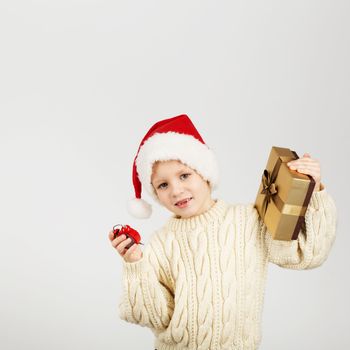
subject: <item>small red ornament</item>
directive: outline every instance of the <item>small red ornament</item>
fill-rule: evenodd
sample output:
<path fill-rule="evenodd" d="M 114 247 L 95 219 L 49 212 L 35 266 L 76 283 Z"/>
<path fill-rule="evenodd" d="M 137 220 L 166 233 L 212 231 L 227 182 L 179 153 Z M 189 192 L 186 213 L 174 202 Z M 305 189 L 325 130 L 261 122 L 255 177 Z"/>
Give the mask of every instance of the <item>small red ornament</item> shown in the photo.
<path fill-rule="evenodd" d="M 113 227 L 113 231 L 115 235 L 115 238 L 125 233 L 126 237 L 131 239 L 131 241 L 125 248 L 125 249 L 129 249 L 134 243 L 143 245 L 144 244 L 140 242 L 141 238 L 139 233 L 134 229 L 129 226 L 130 225 L 124 225 L 118 224 L 114 226 Z"/>

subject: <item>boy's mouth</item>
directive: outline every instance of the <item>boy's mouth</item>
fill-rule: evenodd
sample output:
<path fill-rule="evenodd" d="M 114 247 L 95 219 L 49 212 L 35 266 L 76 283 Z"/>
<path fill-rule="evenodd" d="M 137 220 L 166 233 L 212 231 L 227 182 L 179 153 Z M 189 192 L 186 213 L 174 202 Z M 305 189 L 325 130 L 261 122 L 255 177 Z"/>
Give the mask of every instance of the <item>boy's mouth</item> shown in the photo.
<path fill-rule="evenodd" d="M 175 206 L 182 207 L 186 206 L 188 202 L 193 198 L 191 197 L 184 199 L 179 201 L 175 203 Z"/>

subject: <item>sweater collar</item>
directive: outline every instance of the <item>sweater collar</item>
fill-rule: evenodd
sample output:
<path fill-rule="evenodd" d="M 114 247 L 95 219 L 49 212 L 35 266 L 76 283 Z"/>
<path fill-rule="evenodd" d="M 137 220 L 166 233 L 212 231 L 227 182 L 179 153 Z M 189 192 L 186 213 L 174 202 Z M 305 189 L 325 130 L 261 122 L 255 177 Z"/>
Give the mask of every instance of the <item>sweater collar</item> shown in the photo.
<path fill-rule="evenodd" d="M 205 226 L 223 216 L 226 210 L 227 206 L 226 202 L 221 199 L 216 199 L 214 204 L 205 212 L 199 215 L 193 216 L 189 218 L 178 218 L 175 214 L 168 220 L 167 225 L 170 229 L 174 230 L 178 230 L 185 231 L 194 229 L 199 226 Z"/>

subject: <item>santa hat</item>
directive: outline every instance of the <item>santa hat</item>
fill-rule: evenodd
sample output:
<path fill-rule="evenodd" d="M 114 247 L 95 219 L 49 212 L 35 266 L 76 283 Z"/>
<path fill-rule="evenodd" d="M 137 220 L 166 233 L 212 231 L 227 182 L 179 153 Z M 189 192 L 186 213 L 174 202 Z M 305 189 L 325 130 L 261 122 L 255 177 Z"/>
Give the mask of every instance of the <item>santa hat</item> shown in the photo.
<path fill-rule="evenodd" d="M 178 160 L 189 167 L 195 170 L 202 176 L 205 181 L 208 181 L 212 189 L 216 188 L 218 184 L 218 168 L 216 158 L 212 150 L 206 144 L 188 116 L 184 114 L 172 118 L 161 120 L 153 125 L 142 140 L 133 163 L 132 178 L 135 194 L 135 198 L 131 199 L 128 204 L 128 210 L 131 215 L 137 218 L 146 218 L 150 217 L 152 210 L 151 205 L 141 198 L 142 186 L 158 203 L 159 201 L 155 191 L 151 183 L 152 170 L 153 164 L 157 161 Z"/>

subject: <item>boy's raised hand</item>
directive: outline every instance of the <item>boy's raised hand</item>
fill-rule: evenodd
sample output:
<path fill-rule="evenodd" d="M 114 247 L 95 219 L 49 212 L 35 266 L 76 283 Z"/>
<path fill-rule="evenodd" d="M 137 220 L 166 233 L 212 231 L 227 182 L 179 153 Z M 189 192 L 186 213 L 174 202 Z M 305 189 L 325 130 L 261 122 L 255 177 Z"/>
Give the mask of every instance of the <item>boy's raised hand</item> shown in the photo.
<path fill-rule="evenodd" d="M 108 235 L 109 240 L 110 240 L 112 245 L 118 252 L 121 257 L 127 262 L 135 262 L 141 259 L 142 257 L 142 253 L 141 249 L 138 244 L 134 243 L 129 249 L 125 249 L 125 248 L 131 241 L 130 237 L 126 239 L 125 233 L 115 238 L 115 234 L 114 234 L 113 230 L 111 230 Z"/>
<path fill-rule="evenodd" d="M 287 164 L 290 168 L 290 169 L 298 171 L 298 172 L 312 176 L 316 183 L 314 190 L 315 191 L 320 191 L 321 187 L 320 188 L 321 180 L 321 173 L 320 164 L 318 160 L 314 159 L 312 159 L 309 153 L 305 153 L 302 158 L 297 159 L 287 163 Z"/>

